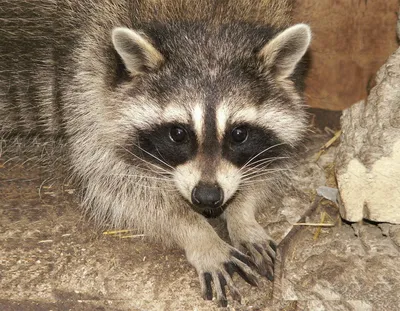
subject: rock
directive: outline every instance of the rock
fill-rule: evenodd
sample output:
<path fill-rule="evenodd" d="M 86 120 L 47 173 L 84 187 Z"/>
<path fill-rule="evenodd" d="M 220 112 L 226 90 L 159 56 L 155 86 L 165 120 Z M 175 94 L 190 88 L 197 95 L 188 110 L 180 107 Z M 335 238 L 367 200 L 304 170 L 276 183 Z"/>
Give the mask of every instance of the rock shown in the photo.
<path fill-rule="evenodd" d="M 365 218 L 373 221 L 395 223 L 400 224 L 400 48 L 388 59 L 386 64 L 377 72 L 376 85 L 372 90 L 366 101 L 361 101 L 344 111 L 341 119 L 342 127 L 341 141 L 336 153 L 336 175 L 342 203 L 340 208 L 341 216 L 348 221 L 357 222 Z"/>

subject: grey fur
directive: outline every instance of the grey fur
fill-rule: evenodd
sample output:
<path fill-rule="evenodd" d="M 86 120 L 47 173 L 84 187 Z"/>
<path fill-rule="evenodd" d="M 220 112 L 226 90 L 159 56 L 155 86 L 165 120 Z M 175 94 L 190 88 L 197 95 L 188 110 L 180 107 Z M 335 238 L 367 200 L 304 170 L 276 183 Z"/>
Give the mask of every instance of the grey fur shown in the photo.
<path fill-rule="evenodd" d="M 279 159 L 288 156 L 301 140 L 306 124 L 301 93 L 302 79 L 297 76 L 298 63 L 308 47 L 311 35 L 307 25 L 299 25 L 289 29 L 292 1 L 267 0 L 254 2 L 247 0 L 223 1 L 182 1 L 162 0 L 88 1 L 3 0 L 0 4 L 3 15 L 0 26 L 0 134 L 4 137 L 36 135 L 49 139 L 61 137 L 66 144 L 70 165 L 84 192 L 82 206 L 99 225 L 109 223 L 119 228 L 134 226 L 148 236 L 183 248 L 189 261 L 198 271 L 204 297 L 209 298 L 207 290 L 210 275 L 217 289 L 217 299 L 225 305 L 220 274 L 238 298 L 227 267 L 238 269 L 251 284 L 255 277 L 252 270 L 257 269 L 261 274 L 272 277 L 274 251 L 268 236 L 255 219 L 256 212 L 284 180 L 286 162 Z M 269 162 L 259 162 L 267 167 L 275 160 L 275 174 L 246 166 L 238 167 L 232 164 L 221 147 L 228 127 L 236 122 L 245 122 L 256 125 L 281 143 L 270 147 L 282 150 Z M 197 137 L 192 157 L 183 163 L 172 167 L 162 159 L 145 159 L 146 154 L 136 145 L 142 133 L 171 122 L 192 124 Z M 233 247 L 221 240 L 204 217 L 192 208 L 190 193 L 199 181 L 220 184 L 225 194 L 224 213 Z M 251 258 L 239 253 L 237 249 L 248 252 Z"/>

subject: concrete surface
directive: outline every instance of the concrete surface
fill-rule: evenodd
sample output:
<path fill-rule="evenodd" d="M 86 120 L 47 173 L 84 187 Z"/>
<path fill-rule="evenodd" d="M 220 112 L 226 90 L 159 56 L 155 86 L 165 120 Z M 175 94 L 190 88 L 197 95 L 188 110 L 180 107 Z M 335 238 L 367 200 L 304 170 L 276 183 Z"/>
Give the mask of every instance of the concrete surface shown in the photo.
<path fill-rule="evenodd" d="M 219 310 L 213 301 L 203 301 L 200 296 L 199 283 L 195 271 L 187 262 L 182 251 L 177 249 L 165 249 L 160 245 L 146 241 L 134 231 L 119 235 L 105 235 L 80 213 L 77 202 L 77 190 L 66 181 L 64 172 L 53 162 L 49 164 L 54 170 L 44 169 L 33 157 L 15 156 L 3 148 L 0 160 L 0 310 L 54 310 L 127 310 L 131 311 L 148 310 Z M 334 186 L 333 168 L 334 148 L 330 150 L 315 163 L 315 152 L 330 138 L 315 134 L 305 146 L 304 155 L 296 169 L 297 173 L 285 196 L 269 207 L 259 219 L 265 228 L 277 241 L 281 241 L 274 283 L 262 279 L 260 288 L 251 287 L 237 277 L 235 279 L 243 297 L 242 305 L 229 299 L 228 310 L 400 310 L 400 230 L 398 226 L 368 224 L 354 225 L 338 222 L 338 209 L 333 204 L 315 197 L 315 189 L 321 185 Z M 320 221 L 324 214 L 326 222 L 335 223 L 334 227 L 321 228 L 306 226 L 291 226 L 303 216 L 302 222 L 312 223 Z"/>

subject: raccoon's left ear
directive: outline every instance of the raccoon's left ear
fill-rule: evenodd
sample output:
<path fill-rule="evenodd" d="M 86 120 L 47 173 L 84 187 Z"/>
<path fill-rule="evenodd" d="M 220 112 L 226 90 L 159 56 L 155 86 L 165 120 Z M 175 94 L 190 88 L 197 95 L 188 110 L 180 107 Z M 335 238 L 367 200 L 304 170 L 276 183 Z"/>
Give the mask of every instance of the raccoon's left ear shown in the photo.
<path fill-rule="evenodd" d="M 160 52 L 142 35 L 137 32 L 124 27 L 113 28 L 112 35 L 112 41 L 115 49 L 122 59 L 126 68 L 132 76 L 143 73 L 150 69 L 151 70 L 159 68 L 164 61 L 164 58 Z"/>
<path fill-rule="evenodd" d="M 258 56 L 264 64 L 267 71 L 273 74 L 277 78 L 287 78 L 291 76 L 296 66 L 306 52 L 311 41 L 311 31 L 309 26 L 305 24 L 297 24 L 283 31 L 265 45 L 258 54 Z"/>

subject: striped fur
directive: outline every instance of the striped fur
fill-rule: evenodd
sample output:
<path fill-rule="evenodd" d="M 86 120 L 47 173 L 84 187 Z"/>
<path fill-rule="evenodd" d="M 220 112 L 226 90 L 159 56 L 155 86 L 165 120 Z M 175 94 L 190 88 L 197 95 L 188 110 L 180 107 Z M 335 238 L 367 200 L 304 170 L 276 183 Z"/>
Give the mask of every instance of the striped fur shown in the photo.
<path fill-rule="evenodd" d="M 98 225 L 111 224 L 118 227 L 134 226 L 148 236 L 183 248 L 189 260 L 198 271 L 204 298 L 210 298 L 211 277 L 216 287 L 217 299 L 222 305 L 226 303 L 220 277 L 224 278 L 231 290 L 235 291 L 227 267 L 233 264 L 251 280 L 254 276 L 251 266 L 264 276 L 272 277 L 273 243 L 255 219 L 256 212 L 279 189 L 286 173 L 287 161 L 281 161 L 293 152 L 304 134 L 306 121 L 303 109 L 301 66 L 297 65 L 309 45 L 310 31 L 306 24 L 290 27 L 292 0 L 178 0 L 59 0 L 0 0 L 0 137 L 13 140 L 13 136 L 41 136 L 44 140 L 59 137 L 66 143 L 69 164 L 83 192 L 82 207 Z M 194 206 L 192 191 L 200 182 L 215 183 L 221 187 L 224 197 L 219 215 L 226 219 L 233 247 L 221 240 L 201 213 Z M 244 124 L 251 127 L 250 145 L 235 153 L 229 139 L 234 128 Z M 171 123 L 186 127 L 190 143 L 185 147 L 174 145 L 167 139 Z M 265 168 L 274 167 L 277 173 L 272 175 L 256 170 L 262 163 Z M 250 178 L 255 171 L 258 180 Z M 249 253 L 249 258 L 238 249 Z"/>
<path fill-rule="evenodd" d="M 254 3 L 248 0 L 238 1 L 215 1 L 211 0 L 193 1 L 155 0 L 151 1 L 127 0 L 118 1 L 70 0 L 61 1 L 53 0 L 1 0 L 2 16 L 0 23 L 0 72 L 2 76 L 0 80 L 0 133 L 4 134 L 14 132 L 55 134 L 59 132 L 65 121 L 62 110 L 64 93 L 63 86 L 70 78 L 71 53 L 84 34 L 92 32 L 93 40 L 100 40 L 106 45 L 110 45 L 109 33 L 113 26 L 122 25 L 131 26 L 155 20 L 159 22 L 205 20 L 218 23 L 238 20 L 259 23 L 268 23 L 280 28 L 288 26 L 290 22 L 291 1 L 277 1 L 265 0 Z"/>

